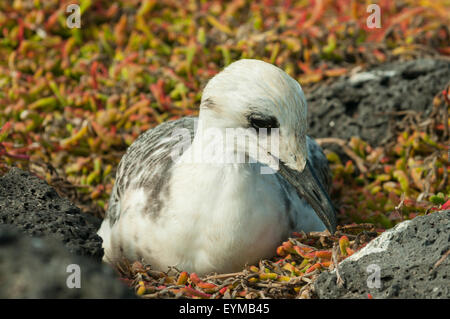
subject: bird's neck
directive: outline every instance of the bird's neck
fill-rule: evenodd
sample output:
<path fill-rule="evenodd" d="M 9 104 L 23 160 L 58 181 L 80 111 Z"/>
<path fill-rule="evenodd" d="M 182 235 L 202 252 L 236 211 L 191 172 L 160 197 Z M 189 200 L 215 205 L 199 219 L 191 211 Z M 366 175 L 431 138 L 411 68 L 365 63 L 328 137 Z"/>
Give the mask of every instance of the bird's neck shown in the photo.
<path fill-rule="evenodd" d="M 236 158 L 236 154 L 240 154 L 245 156 L 246 151 L 245 144 L 240 143 L 235 141 L 233 134 L 234 134 L 233 128 L 227 128 L 223 126 L 216 126 L 208 125 L 208 122 L 200 119 L 197 126 L 195 136 L 189 148 L 187 148 L 180 159 L 182 163 L 193 164 L 200 169 L 205 165 L 216 167 L 217 169 L 221 169 L 223 165 L 221 164 L 242 164 Z"/>
<path fill-rule="evenodd" d="M 278 168 L 278 156 L 277 141 L 272 140 L 274 136 L 262 136 L 253 129 L 246 129 L 239 127 L 230 127 L 222 125 L 212 125 L 204 118 L 200 118 L 195 129 L 195 136 L 191 144 L 181 156 L 180 161 L 187 164 L 195 164 L 201 170 L 203 165 L 212 166 L 219 170 L 223 169 L 227 165 L 233 165 L 242 169 L 248 169 L 249 164 L 259 164 L 269 166 L 277 170 Z"/>

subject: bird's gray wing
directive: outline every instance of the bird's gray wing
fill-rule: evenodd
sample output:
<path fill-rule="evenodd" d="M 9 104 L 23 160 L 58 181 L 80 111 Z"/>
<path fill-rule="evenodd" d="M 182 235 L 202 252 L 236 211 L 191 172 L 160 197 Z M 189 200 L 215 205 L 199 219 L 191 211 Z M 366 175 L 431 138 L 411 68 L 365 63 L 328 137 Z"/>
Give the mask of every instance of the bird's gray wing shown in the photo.
<path fill-rule="evenodd" d="M 300 198 L 304 200 L 311 206 L 330 232 L 334 234 L 337 224 L 336 213 L 333 205 L 329 197 L 329 189 L 331 185 L 331 176 L 328 165 L 328 161 L 317 143 L 307 136 L 308 156 L 304 170 L 300 172 L 290 168 L 280 161 L 279 172 L 282 177 L 295 189 Z"/>
<path fill-rule="evenodd" d="M 111 226 L 120 218 L 120 201 L 126 190 L 130 188 L 143 188 L 148 195 L 149 201 L 146 205 L 152 205 L 148 210 L 156 214 L 162 206 L 163 194 L 167 194 L 170 177 L 171 168 L 174 163 L 172 157 L 172 153 L 175 147 L 180 145 L 188 134 L 190 144 L 195 134 L 194 128 L 195 123 L 198 119 L 194 117 L 185 117 L 177 120 L 165 122 L 154 128 L 148 130 L 138 137 L 127 150 L 126 154 L 122 158 L 116 172 L 116 178 L 109 202 L 106 217 L 110 222 Z"/>
<path fill-rule="evenodd" d="M 316 175 L 328 193 L 331 191 L 331 187 L 332 179 L 331 171 L 328 164 L 328 161 L 322 149 L 315 140 L 307 136 L 308 158 L 313 167 L 315 171 Z"/>

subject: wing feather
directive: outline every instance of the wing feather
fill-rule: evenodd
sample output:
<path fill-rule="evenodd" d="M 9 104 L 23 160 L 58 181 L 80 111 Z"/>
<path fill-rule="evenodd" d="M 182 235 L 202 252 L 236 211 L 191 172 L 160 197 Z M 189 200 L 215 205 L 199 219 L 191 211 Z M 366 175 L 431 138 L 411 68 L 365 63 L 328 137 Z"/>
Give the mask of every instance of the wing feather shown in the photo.
<path fill-rule="evenodd" d="M 116 178 L 110 198 L 106 216 L 110 221 L 111 226 L 119 219 L 121 211 L 120 208 L 120 202 L 126 190 L 137 188 L 143 188 L 149 199 L 147 205 L 151 205 L 148 210 L 157 215 L 162 205 L 162 194 L 167 191 L 173 164 L 172 155 L 172 151 L 181 140 L 183 136 L 179 134 L 173 134 L 178 130 L 184 129 L 188 131 L 192 142 L 194 135 L 194 128 L 195 122 L 199 119 L 192 117 L 185 117 L 177 120 L 165 122 L 154 128 L 148 130 L 139 136 L 128 149 L 126 153 L 122 158 L 116 172 Z"/>
<path fill-rule="evenodd" d="M 329 193 L 331 189 L 332 178 L 331 171 L 329 167 L 328 160 L 325 155 L 322 149 L 315 140 L 308 136 L 307 135 L 308 157 L 315 171 L 316 175 L 322 184 L 325 190 Z"/>

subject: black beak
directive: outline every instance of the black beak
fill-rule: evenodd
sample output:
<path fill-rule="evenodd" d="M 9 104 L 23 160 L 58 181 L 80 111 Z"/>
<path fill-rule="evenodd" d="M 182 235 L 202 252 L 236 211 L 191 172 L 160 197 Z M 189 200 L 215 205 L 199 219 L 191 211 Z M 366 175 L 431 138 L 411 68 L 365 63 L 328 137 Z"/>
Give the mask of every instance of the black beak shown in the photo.
<path fill-rule="evenodd" d="M 332 234 L 335 232 L 337 224 L 335 210 L 328 195 L 319 179 L 317 177 L 309 161 L 308 160 L 303 171 L 299 172 L 288 167 L 284 163 L 280 162 L 279 168 L 279 172 L 289 183 L 295 187 L 299 196 L 303 199 L 307 201 L 310 206 L 311 206 L 327 228 Z"/>

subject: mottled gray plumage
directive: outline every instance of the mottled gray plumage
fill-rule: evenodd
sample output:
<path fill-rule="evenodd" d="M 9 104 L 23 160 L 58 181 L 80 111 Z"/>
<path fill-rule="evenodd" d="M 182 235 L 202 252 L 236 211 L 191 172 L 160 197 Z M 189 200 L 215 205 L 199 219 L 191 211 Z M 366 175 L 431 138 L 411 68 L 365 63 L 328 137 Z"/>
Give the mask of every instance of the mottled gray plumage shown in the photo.
<path fill-rule="evenodd" d="M 148 192 L 149 198 L 148 206 L 154 205 L 156 209 L 148 209 L 155 214 L 161 209 L 162 202 L 167 198 L 167 187 L 170 181 L 171 168 L 174 163 L 170 155 L 177 144 L 181 142 L 182 138 L 180 135 L 171 135 L 177 129 L 187 129 L 191 134 L 191 141 L 194 137 L 194 123 L 199 119 L 192 117 L 187 117 L 176 120 L 165 122 L 145 132 L 138 137 L 127 150 L 126 154 L 122 158 L 117 169 L 116 178 L 110 199 L 106 216 L 110 221 L 111 227 L 119 217 L 120 211 L 119 203 L 121 197 L 127 188 L 143 188 Z"/>

